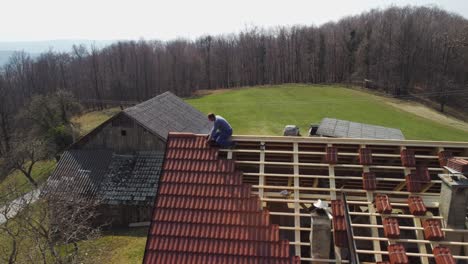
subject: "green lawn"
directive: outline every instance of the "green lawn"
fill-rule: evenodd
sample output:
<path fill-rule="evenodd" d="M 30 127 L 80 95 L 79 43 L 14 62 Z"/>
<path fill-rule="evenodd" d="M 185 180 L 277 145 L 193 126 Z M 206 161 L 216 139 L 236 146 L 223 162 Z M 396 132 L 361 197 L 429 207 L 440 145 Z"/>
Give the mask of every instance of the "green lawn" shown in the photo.
<path fill-rule="evenodd" d="M 138 264 L 142 263 L 146 242 L 148 228 L 143 227 L 141 228 L 137 228 L 121 230 L 108 231 L 103 233 L 103 236 L 97 239 L 93 240 L 84 241 L 80 243 L 80 248 L 82 256 L 82 263 L 102 263 L 125 264 Z"/>
<path fill-rule="evenodd" d="M 72 120 L 73 123 L 79 126 L 80 132 L 80 136 L 84 135 L 86 134 L 111 117 L 120 111 L 120 108 L 108 108 L 110 109 L 105 109 L 101 111 L 95 111 L 86 113 L 79 116 L 73 117 Z"/>
<path fill-rule="evenodd" d="M 407 139 L 441 140 L 464 141 L 468 140 L 468 132 L 426 119 L 394 107 L 385 102 L 390 99 L 335 85 L 305 85 L 294 84 L 290 85 L 267 86 L 245 89 L 237 89 L 224 92 L 220 92 L 185 100 L 204 113 L 214 112 L 228 119 L 234 129 L 235 134 L 281 135 L 285 125 L 294 124 L 299 126 L 302 134 L 306 134 L 311 123 L 319 123 L 322 118 L 327 117 L 335 118 L 396 128 L 400 128 Z"/>

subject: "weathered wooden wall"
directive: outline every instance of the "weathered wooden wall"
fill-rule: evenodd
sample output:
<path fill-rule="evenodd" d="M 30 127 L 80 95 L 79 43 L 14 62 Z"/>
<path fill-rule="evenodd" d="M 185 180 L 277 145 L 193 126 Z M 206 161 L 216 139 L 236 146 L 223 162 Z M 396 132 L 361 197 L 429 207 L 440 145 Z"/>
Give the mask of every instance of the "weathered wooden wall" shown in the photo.
<path fill-rule="evenodd" d="M 135 151 L 158 151 L 156 150 L 163 151 L 165 147 L 165 141 L 159 137 L 153 134 L 130 118 L 124 114 L 119 114 L 118 116 L 94 132 L 89 134 L 74 146 L 80 149 L 109 149 L 119 154 L 133 153 Z"/>

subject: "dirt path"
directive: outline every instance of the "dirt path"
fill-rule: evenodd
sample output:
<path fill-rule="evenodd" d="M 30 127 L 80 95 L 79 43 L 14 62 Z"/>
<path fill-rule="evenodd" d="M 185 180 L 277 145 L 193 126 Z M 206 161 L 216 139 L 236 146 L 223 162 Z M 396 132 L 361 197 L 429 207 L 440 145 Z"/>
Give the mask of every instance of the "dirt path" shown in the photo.
<path fill-rule="evenodd" d="M 386 103 L 394 107 L 402 110 L 416 115 L 439 123 L 459 129 L 468 132 L 468 123 L 452 117 L 447 116 L 436 111 L 421 104 L 414 102 L 408 102 L 396 100 L 384 101 Z"/>

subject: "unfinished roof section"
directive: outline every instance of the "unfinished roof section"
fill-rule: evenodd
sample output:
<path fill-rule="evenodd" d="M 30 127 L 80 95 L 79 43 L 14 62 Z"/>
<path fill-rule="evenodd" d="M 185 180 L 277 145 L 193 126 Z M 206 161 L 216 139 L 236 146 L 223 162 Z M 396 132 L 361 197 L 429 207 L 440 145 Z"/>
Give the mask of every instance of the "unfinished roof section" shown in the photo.
<path fill-rule="evenodd" d="M 154 200 L 163 159 L 163 153 L 157 152 L 139 152 L 134 155 L 118 155 L 114 154 L 110 151 L 98 150 L 69 150 L 63 154 L 57 167 L 48 180 L 44 193 L 53 193 L 54 197 L 60 199 L 76 195 L 81 197 L 96 198 L 107 204 L 129 204 L 150 205 Z"/>
<path fill-rule="evenodd" d="M 235 170 L 233 160 L 218 159 L 218 149 L 210 148 L 205 142 L 205 137 L 192 134 L 170 134 L 168 139 L 163 172 L 147 241 L 144 259 L 143 263 L 270 263 L 299 263 L 299 259 L 290 257 L 289 242 L 279 238 L 278 225 L 270 225 L 270 218 L 267 210 L 262 210 L 258 196 L 251 194 L 251 186 L 241 182 L 241 173 Z"/>
<path fill-rule="evenodd" d="M 404 138 L 402 131 L 398 129 L 360 123 L 330 118 L 323 118 L 315 134 L 328 137 L 355 138 L 363 138 L 384 139 L 388 139 L 403 140 Z"/>
<path fill-rule="evenodd" d="M 452 215 L 451 211 L 447 214 L 442 211 L 441 194 L 445 185 L 440 178 L 447 173 L 445 167 L 447 157 L 468 159 L 468 142 L 441 142 L 338 138 L 234 136 L 237 145 L 235 149 L 220 150 L 219 157 L 232 158 L 236 165 L 236 170 L 243 172 L 243 183 L 251 184 L 253 192 L 259 196 L 263 206 L 269 209 L 270 221 L 274 224 L 279 224 L 280 238 L 290 240 L 290 250 L 304 261 L 314 261 L 311 252 L 311 216 L 312 204 L 319 199 L 333 205 L 333 234 L 329 234 L 334 240 L 331 259 L 321 259 L 325 263 L 349 263 L 346 247 L 354 249 L 359 260 L 363 263 L 387 262 L 392 263 L 454 263 L 453 261 L 468 261 L 468 230 L 463 225 L 463 214 L 460 227 L 449 226 L 446 215 Z M 353 245 L 348 245 L 347 223 L 351 226 Z M 349 221 L 343 214 L 339 206 L 348 208 Z M 342 192 L 346 194 L 347 202 L 330 202 L 340 200 Z M 460 208 L 467 207 L 466 200 L 458 200 L 465 205 L 455 204 Z"/>
<path fill-rule="evenodd" d="M 165 139 L 167 138 L 169 131 L 178 132 L 208 133 L 211 127 L 211 126 L 205 115 L 193 107 L 186 103 L 180 98 L 170 92 L 166 92 L 162 94 L 132 107 L 125 109 L 124 113 L 135 119 L 139 123 L 146 128 Z"/>

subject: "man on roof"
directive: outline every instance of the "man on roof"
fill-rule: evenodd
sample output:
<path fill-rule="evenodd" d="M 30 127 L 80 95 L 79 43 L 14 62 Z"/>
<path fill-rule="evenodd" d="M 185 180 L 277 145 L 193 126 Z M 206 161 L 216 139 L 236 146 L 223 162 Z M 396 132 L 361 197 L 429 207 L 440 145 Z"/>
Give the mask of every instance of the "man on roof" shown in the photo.
<path fill-rule="evenodd" d="M 208 136 L 207 141 L 210 145 L 224 147 L 222 148 L 232 147 L 233 143 L 230 139 L 232 135 L 232 128 L 230 124 L 222 117 L 213 113 L 209 113 L 208 116 L 209 121 L 214 122 L 214 123 L 213 127 Z"/>

